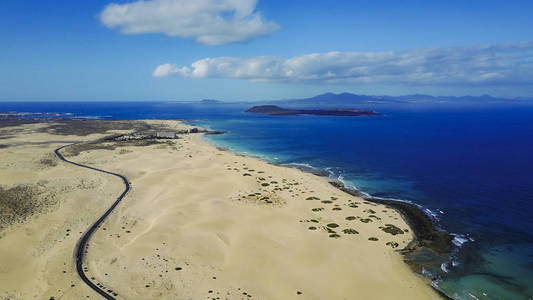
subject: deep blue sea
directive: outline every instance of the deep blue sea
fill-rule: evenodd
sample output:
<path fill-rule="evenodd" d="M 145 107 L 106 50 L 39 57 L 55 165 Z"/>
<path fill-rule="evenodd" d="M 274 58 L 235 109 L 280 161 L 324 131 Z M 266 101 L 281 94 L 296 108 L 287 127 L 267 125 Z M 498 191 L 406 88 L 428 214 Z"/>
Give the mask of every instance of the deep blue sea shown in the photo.
<path fill-rule="evenodd" d="M 160 102 L 120 102 L 18 103 L 0 102 L 0 111 L 35 112 L 70 112 L 75 116 L 108 119 L 186 119 L 191 123 L 219 130 L 227 130 L 228 134 L 209 137 L 210 142 L 246 154 L 259 157 L 280 164 L 302 164 L 329 171 L 332 177 L 339 178 L 347 184 L 373 196 L 408 200 L 420 205 L 432 216 L 441 228 L 457 235 L 455 240 L 458 250 L 449 264 L 443 266 L 435 285 L 451 297 L 458 299 L 533 299 L 533 105 L 412 105 L 406 104 L 368 107 L 385 114 L 379 117 L 274 116 L 243 114 L 243 104 L 192 104 Z"/>

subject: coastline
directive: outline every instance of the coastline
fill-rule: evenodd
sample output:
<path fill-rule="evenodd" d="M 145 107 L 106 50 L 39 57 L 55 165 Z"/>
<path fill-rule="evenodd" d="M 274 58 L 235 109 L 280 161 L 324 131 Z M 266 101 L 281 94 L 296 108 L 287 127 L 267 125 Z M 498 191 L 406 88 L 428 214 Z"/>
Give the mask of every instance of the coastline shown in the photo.
<path fill-rule="evenodd" d="M 315 168 L 311 166 L 302 164 L 280 164 L 275 162 L 276 159 L 270 158 L 263 154 L 252 154 L 242 153 L 225 146 L 218 146 L 210 140 L 205 140 L 211 145 L 221 151 L 226 151 L 238 155 L 260 160 L 266 163 L 278 166 L 297 169 L 303 172 L 322 177 L 330 184 L 336 188 L 346 193 L 356 197 L 360 197 L 368 201 L 389 206 L 401 213 L 415 234 L 415 238 L 407 250 L 413 250 L 417 247 L 426 247 L 440 254 L 450 253 L 453 247 L 452 239 L 454 237 L 448 233 L 438 229 L 430 217 L 418 206 L 414 204 L 398 200 L 385 199 L 371 196 L 356 189 L 347 187 L 343 182 L 337 179 L 329 177 L 330 174 L 327 171 Z"/>
<path fill-rule="evenodd" d="M 240 155 L 249 157 L 263 161 L 266 163 L 287 168 L 292 168 L 323 178 L 331 185 L 341 191 L 350 195 L 361 198 L 369 202 L 384 205 L 389 208 L 393 209 L 399 213 L 413 232 L 413 238 L 407 246 L 401 249 L 397 250 L 404 258 L 404 262 L 411 268 L 414 273 L 424 276 L 433 282 L 438 278 L 434 277 L 428 277 L 424 272 L 428 269 L 440 269 L 442 265 L 450 261 L 450 255 L 454 247 L 452 241 L 454 236 L 447 232 L 439 229 L 430 217 L 424 212 L 422 208 L 414 204 L 398 200 L 385 199 L 371 196 L 356 189 L 348 187 L 341 181 L 337 179 L 329 177 L 330 174 L 324 170 L 318 169 L 306 164 L 279 164 L 273 159 L 264 154 L 251 154 L 236 152 L 229 147 L 225 146 L 217 146 L 215 142 L 206 138 L 206 142 L 221 151 L 227 151 L 236 155 Z M 429 285 L 444 299 L 453 299 L 440 290 L 434 284 Z"/>
<path fill-rule="evenodd" d="M 92 237 L 87 255 L 88 275 L 125 298 L 153 298 L 158 296 L 198 298 L 213 295 L 231 295 L 249 298 L 284 299 L 299 296 L 303 299 L 339 299 L 356 295 L 363 298 L 436 299 L 440 297 L 424 279 L 414 274 L 396 250 L 407 246 L 413 238 L 413 233 L 399 213 L 380 204 L 371 203 L 335 188 L 323 178 L 294 169 L 267 163 L 261 160 L 222 151 L 210 145 L 199 135 L 185 135 L 176 140 L 142 144 L 104 142 L 69 154 L 70 160 L 125 175 L 131 182 L 132 190 Z M 85 198 L 77 198 L 78 184 L 74 183 L 71 197 L 62 196 L 51 220 L 44 215 L 15 226 L 0 241 L 0 254 L 11 258 L 10 264 L 1 266 L 10 276 L 0 276 L 10 281 L 8 295 L 35 296 L 86 297 L 87 289 L 76 276 L 69 242 L 56 252 L 57 244 L 43 247 L 43 255 L 35 257 L 10 250 L 9 245 L 26 243 L 29 227 L 35 234 L 46 235 L 75 227 L 81 233 L 94 216 L 112 203 L 122 185 L 116 180 L 77 170 L 97 180 L 113 181 L 113 189 L 98 197 L 100 207 L 89 201 L 92 190 L 87 190 Z M 65 211 L 68 198 L 74 208 L 81 202 L 91 206 L 94 212 L 74 225 L 61 223 L 66 212 L 74 218 L 71 208 Z M 25 133 L 8 142 L 59 140 L 56 134 L 43 134 L 34 130 L 38 125 L 29 124 Z M 35 159 L 56 145 L 18 144 L 1 150 L 14 155 L 22 149 L 28 154 L 42 146 Z M 46 169 L 45 173 L 31 164 L 27 172 L 52 178 L 69 170 L 68 166 L 60 165 Z M 192 127 L 179 122 L 150 120 L 142 122 L 177 130 Z M 15 184 L 22 179 L 14 168 L 5 168 L 3 176 Z M 36 239 L 33 247 L 42 248 L 41 239 Z M 13 273 L 18 264 L 28 266 Z M 76 138 L 67 134 L 63 139 L 70 140 Z M 51 277 L 45 282 L 36 281 L 44 277 Z M 125 121 L 131 127 L 136 123 Z M 26 168 L 21 161 L 17 166 Z M 71 230 L 70 238 L 77 235 Z M 16 278 L 28 278 L 24 282 Z"/>

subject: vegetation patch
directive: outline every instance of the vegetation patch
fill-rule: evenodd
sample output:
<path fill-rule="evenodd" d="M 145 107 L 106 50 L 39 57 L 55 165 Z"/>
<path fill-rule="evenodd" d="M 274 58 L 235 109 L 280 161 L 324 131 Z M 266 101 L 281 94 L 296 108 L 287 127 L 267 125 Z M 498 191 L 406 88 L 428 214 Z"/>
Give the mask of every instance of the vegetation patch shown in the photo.
<path fill-rule="evenodd" d="M 268 204 L 273 205 L 282 205 L 286 204 L 286 201 L 275 194 L 267 194 L 267 195 L 259 193 L 251 193 L 246 196 L 244 196 L 240 197 L 239 201 L 241 201 L 262 205 Z"/>
<path fill-rule="evenodd" d="M 339 225 L 335 223 L 329 223 L 331 224 L 327 224 L 327 227 L 331 228 L 335 228 L 339 227 Z"/>
<path fill-rule="evenodd" d="M 42 166 L 49 167 L 54 167 L 58 165 L 57 157 L 53 154 L 49 153 L 51 154 L 48 154 L 39 161 L 39 162 Z"/>
<path fill-rule="evenodd" d="M 307 197 L 306 200 L 320 200 L 320 198 L 312 196 L 311 197 Z"/>
<path fill-rule="evenodd" d="M 44 187 L 39 185 L 20 185 L 6 189 L 0 186 L 0 231 L 15 223 L 21 223 L 33 216 L 48 211 L 57 201 L 55 195 L 44 195 Z"/>
<path fill-rule="evenodd" d="M 386 245 L 391 246 L 392 248 L 396 248 L 400 245 L 396 242 L 387 242 Z"/>
<path fill-rule="evenodd" d="M 79 155 L 81 152 L 93 150 L 115 150 L 116 148 L 123 147 L 133 146 L 138 147 L 149 146 L 153 145 L 168 144 L 165 142 L 159 142 L 154 139 L 147 139 L 145 140 L 122 141 L 120 142 L 95 142 L 79 144 L 73 145 L 65 148 L 65 155 L 71 157 Z"/>
<path fill-rule="evenodd" d="M 345 230 L 344 228 L 343 233 L 348 234 L 359 234 L 359 232 L 354 229 L 350 228 L 346 229 Z"/>
<path fill-rule="evenodd" d="M 363 218 L 359 220 L 362 221 L 360 222 L 367 223 L 372 222 L 372 220 L 368 218 Z"/>
<path fill-rule="evenodd" d="M 84 136 L 96 133 L 105 133 L 112 130 L 123 130 L 138 131 L 151 129 L 151 126 L 144 122 L 140 121 L 117 121 L 95 120 L 71 119 L 66 119 L 62 120 L 53 120 L 55 122 L 38 130 L 41 132 L 45 132 L 58 135 L 71 135 Z"/>
<path fill-rule="evenodd" d="M 344 219 L 351 221 L 356 219 L 356 217 L 354 216 L 349 216 Z"/>
<path fill-rule="evenodd" d="M 378 238 L 374 237 L 369 237 L 368 240 L 373 241 L 378 241 Z"/>
<path fill-rule="evenodd" d="M 383 231 L 393 235 L 402 234 L 405 232 L 401 229 L 391 224 L 386 224 L 385 227 L 381 228 Z"/>
<path fill-rule="evenodd" d="M 128 149 L 122 149 L 117 152 L 121 155 L 133 152 L 134 151 L 132 151 Z M 173 150 L 179 150 L 175 147 L 173 147 Z"/>
<path fill-rule="evenodd" d="M 340 235 L 339 235 L 335 233 L 331 234 L 328 236 L 331 238 L 340 238 Z"/>

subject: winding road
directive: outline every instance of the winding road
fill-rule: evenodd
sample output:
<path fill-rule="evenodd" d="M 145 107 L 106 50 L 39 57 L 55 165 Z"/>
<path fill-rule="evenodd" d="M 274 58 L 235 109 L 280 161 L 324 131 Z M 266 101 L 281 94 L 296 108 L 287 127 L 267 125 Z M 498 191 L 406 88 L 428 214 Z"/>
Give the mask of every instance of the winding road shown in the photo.
<path fill-rule="evenodd" d="M 57 157 L 61 160 L 68 163 L 81 167 L 119 177 L 123 182 L 126 188 L 116 200 L 94 224 L 82 235 L 77 245 L 76 252 L 76 266 L 77 272 L 81 279 L 91 288 L 105 298 L 113 300 L 116 299 L 108 292 L 112 289 L 107 288 L 107 290 L 99 287 L 90 280 L 85 274 L 83 267 L 83 261 L 86 251 L 88 242 L 91 236 L 121 201 L 131 188 L 129 183 L 126 177 L 120 174 L 111 172 L 77 163 L 66 159 L 59 151 L 65 148 L 74 145 L 78 143 L 66 145 L 58 148 L 54 151 Z"/>

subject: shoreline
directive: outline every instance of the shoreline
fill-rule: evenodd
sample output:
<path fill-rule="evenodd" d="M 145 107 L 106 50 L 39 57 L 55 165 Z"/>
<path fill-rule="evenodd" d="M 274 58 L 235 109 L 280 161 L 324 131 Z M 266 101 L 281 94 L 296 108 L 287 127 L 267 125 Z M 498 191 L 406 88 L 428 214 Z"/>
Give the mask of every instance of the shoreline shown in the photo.
<path fill-rule="evenodd" d="M 196 298 L 218 294 L 241 295 L 245 292 L 259 298 L 284 299 L 303 294 L 305 299 L 342 299 L 350 295 L 365 298 L 440 299 L 444 296 L 424 278 L 413 273 L 398 250 L 411 244 L 415 231 L 399 211 L 345 192 L 317 175 L 218 148 L 208 142 L 204 135 L 183 135 L 173 141 L 151 142 L 106 141 L 108 131 L 100 143 L 69 151 L 69 157 L 75 157 L 74 161 L 128 176 L 133 188 L 125 205 L 118 206 L 92 238 L 87 260 L 93 278 L 127 298 L 152 298 L 156 295 Z M 25 239 L 26 228 L 32 227 L 36 235 L 67 231 L 66 238 L 82 235 L 83 221 L 76 226 L 65 224 L 58 230 L 46 224 L 62 224 L 64 216 L 78 217 L 69 212 L 79 206 L 75 201 L 82 198 L 74 197 L 71 202 L 62 202 L 53 213 L 57 219 L 35 218 L 20 226 L 0 241 L 0 253 L 13 256 L 12 262 L 44 264 L 36 270 L 22 271 L 6 279 L 50 277 L 51 272 L 72 281 L 58 290 L 58 279 L 40 283 L 40 294 L 80 296 L 87 291 L 75 274 L 75 261 L 70 261 L 69 243 L 56 252 L 57 246 L 42 250 L 54 259 L 26 258 L 25 253 L 11 252 L 13 242 L 28 243 Z M 193 127 L 173 120 L 146 120 L 129 122 L 67 122 L 62 126 L 51 124 L 29 125 L 12 143 L 22 139 L 34 141 L 55 139 L 60 134 L 66 140 L 72 138 L 67 134 L 79 134 L 78 139 L 85 139 L 88 132 L 102 132 L 104 125 L 130 132 L 147 125 L 179 131 Z M 32 174 L 43 176 L 49 172 L 63 177 L 68 166 L 60 165 L 35 172 L 33 164 L 27 167 Z M 34 285 L 18 281 L 10 286 L 11 291 L 29 296 L 35 289 Z M 86 173 L 96 180 L 114 182 L 111 191 L 120 194 L 118 180 L 93 173 Z M 9 168 L 3 176 L 17 182 L 21 180 L 9 175 L 19 171 Z M 48 145 L 35 155 L 35 161 L 53 145 Z M 20 145 L 20 149 L 31 152 L 36 146 Z M 106 196 L 94 199 L 105 203 L 114 198 Z M 73 192 L 79 193 L 78 184 L 73 183 Z M 91 197 L 91 190 L 86 190 L 83 197 Z M 9 155 L 18 155 L 8 147 Z M 38 245 L 42 242 L 38 239 L 31 242 Z M 81 202 L 93 206 L 93 201 Z M 77 168 L 74 172 L 86 172 Z"/>
<path fill-rule="evenodd" d="M 339 190 L 352 196 L 359 197 L 369 202 L 384 205 L 398 212 L 413 232 L 413 239 L 407 246 L 402 249 L 397 250 L 403 257 L 405 262 L 415 274 L 423 276 L 432 282 L 438 279 L 434 276 L 430 277 L 423 273 L 425 268 L 440 269 L 441 265 L 451 261 L 449 256 L 454 248 L 453 239 L 453 235 L 438 228 L 433 221 L 423 210 L 423 209 L 415 204 L 397 200 L 384 199 L 372 196 L 354 188 L 347 187 L 341 180 L 330 177 L 330 172 L 304 164 L 287 164 L 277 163 L 267 155 L 263 154 L 252 154 L 242 153 L 232 150 L 231 147 L 218 145 L 204 136 L 203 140 L 220 151 L 225 151 L 237 155 L 259 160 L 269 164 L 281 167 L 296 169 L 315 176 L 321 177 L 334 187 Z M 432 284 L 428 284 L 444 299 L 453 299 L 440 290 Z"/>
<path fill-rule="evenodd" d="M 453 236 L 446 232 L 438 230 L 429 216 L 427 216 L 421 208 L 414 204 L 395 200 L 388 200 L 364 195 L 358 190 L 346 187 L 343 182 L 333 181 L 329 181 L 330 184 L 342 191 L 354 196 L 361 197 L 367 201 L 384 205 L 391 208 L 400 213 L 400 214 L 413 232 L 414 239 L 404 248 L 397 251 L 403 255 L 405 263 L 417 274 L 424 276 L 424 268 L 429 267 L 436 268 L 440 268 L 442 264 L 446 263 L 450 261 L 449 255 L 453 249 Z M 446 299 L 453 299 L 440 290 L 431 283 L 431 287 Z M 425 258 L 417 258 L 418 253 Z M 438 278 L 428 278 L 433 282 Z"/>
<path fill-rule="evenodd" d="M 204 138 L 210 145 L 221 151 L 226 151 L 231 153 L 237 155 L 260 160 L 266 163 L 277 166 L 296 169 L 323 178 L 336 188 L 344 192 L 353 196 L 360 197 L 370 202 L 387 205 L 393 207 L 403 215 L 409 223 L 417 237 L 413 242 L 420 242 L 425 246 L 439 253 L 449 253 L 453 247 L 453 236 L 449 233 L 438 230 L 431 218 L 417 205 L 407 202 L 399 200 L 383 199 L 369 195 L 357 189 L 348 187 L 341 181 L 328 176 L 331 174 L 324 170 L 302 164 L 286 164 L 273 162 L 276 160 L 270 158 L 264 154 L 250 154 L 233 151 L 230 147 L 217 145 L 209 140 Z"/>

